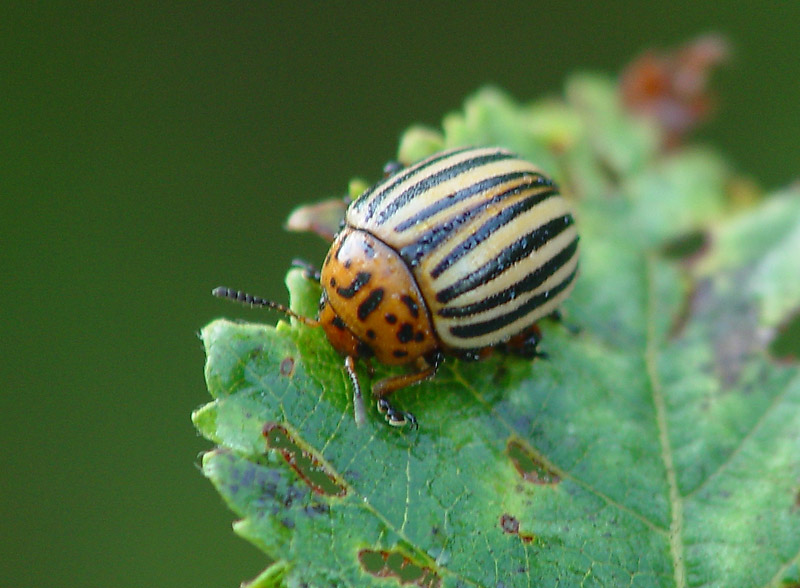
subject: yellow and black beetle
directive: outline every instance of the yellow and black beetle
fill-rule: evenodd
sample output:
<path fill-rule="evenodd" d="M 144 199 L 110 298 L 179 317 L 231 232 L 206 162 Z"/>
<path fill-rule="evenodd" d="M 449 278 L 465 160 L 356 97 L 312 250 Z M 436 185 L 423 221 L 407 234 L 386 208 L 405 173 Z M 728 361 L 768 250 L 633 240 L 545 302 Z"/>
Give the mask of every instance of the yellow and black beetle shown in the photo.
<path fill-rule="evenodd" d="M 537 167 L 503 148 L 464 148 L 439 152 L 409 167 L 400 169 L 365 191 L 347 207 L 341 230 L 336 235 L 318 277 L 323 290 L 318 318 L 301 317 L 279 304 L 220 286 L 213 291 L 216 296 L 280 310 L 309 325 L 322 327 L 334 348 L 345 356 L 344 365 L 353 386 L 357 424 L 363 422 L 363 403 L 354 360 L 371 357 L 386 365 L 412 365 L 415 371 L 378 380 L 372 387 L 379 409 L 391 425 L 417 424 L 412 414 L 394 408 L 386 398 L 391 392 L 434 376 L 446 354 L 469 360 L 481 359 L 498 346 L 526 356 L 535 356 L 539 335 L 535 322 L 555 311 L 573 288 L 578 262 L 578 235 L 568 205 L 553 182 Z"/>

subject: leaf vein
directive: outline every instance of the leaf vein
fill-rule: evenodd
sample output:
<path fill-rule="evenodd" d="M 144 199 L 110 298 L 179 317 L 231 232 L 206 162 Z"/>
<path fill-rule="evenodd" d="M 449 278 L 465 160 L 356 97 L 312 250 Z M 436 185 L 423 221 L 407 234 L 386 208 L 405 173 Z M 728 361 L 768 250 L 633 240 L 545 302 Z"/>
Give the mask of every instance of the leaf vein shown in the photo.
<path fill-rule="evenodd" d="M 671 508 L 669 536 L 670 550 L 673 562 L 674 577 L 676 588 L 684 588 L 686 584 L 686 572 L 684 564 L 683 543 L 683 500 L 679 492 L 673 454 L 670 440 L 666 404 L 660 380 L 657 373 L 655 320 L 657 311 L 655 300 L 654 258 L 651 253 L 646 260 L 646 334 L 645 359 L 647 376 L 649 380 L 655 407 L 657 425 L 662 458 L 664 464 L 669 492 L 669 500 Z"/>
<path fill-rule="evenodd" d="M 769 405 L 747 433 L 725 459 L 695 488 L 683 497 L 687 500 L 696 495 L 714 479 L 723 473 L 724 471 L 744 449 L 750 439 L 755 436 L 764 425 L 768 418 L 777 408 L 782 403 L 786 396 L 800 381 L 800 374 L 789 381 L 780 393 L 775 396 Z"/>

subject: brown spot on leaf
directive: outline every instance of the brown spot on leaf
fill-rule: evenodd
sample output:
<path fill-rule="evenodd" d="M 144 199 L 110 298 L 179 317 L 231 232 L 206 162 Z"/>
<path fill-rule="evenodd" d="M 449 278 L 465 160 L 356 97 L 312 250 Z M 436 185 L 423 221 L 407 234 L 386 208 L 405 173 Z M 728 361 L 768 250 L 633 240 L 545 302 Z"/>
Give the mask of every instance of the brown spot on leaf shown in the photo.
<path fill-rule="evenodd" d="M 554 485 L 560 482 L 560 476 L 550 469 L 525 445 L 520 440 L 512 439 L 507 442 L 506 451 L 515 468 L 525 481 L 535 484 L 544 485 Z"/>
<path fill-rule="evenodd" d="M 410 558 L 399 551 L 374 550 L 364 549 L 358 552 L 358 558 L 362 568 L 366 572 L 376 577 L 385 578 L 393 578 L 403 585 L 409 585 L 424 588 L 438 588 L 441 584 L 441 580 L 436 572 L 432 569 L 413 562 Z"/>
<path fill-rule="evenodd" d="M 262 433 L 266 440 L 268 448 L 278 451 L 297 474 L 314 492 L 321 495 L 342 497 L 347 494 L 347 489 L 312 450 L 300 446 L 299 440 L 282 425 L 275 423 L 267 423 L 264 427 Z"/>
<path fill-rule="evenodd" d="M 293 374 L 295 362 L 294 358 L 289 356 L 283 359 L 280 364 L 280 374 L 285 377 L 289 377 Z"/>
<path fill-rule="evenodd" d="M 529 533 L 520 532 L 520 524 L 517 518 L 505 512 L 500 518 L 500 527 L 505 533 L 518 535 L 521 540 L 525 543 L 531 543 L 535 536 Z"/>
<path fill-rule="evenodd" d="M 504 513 L 500 518 L 500 525 L 504 532 L 510 534 L 517 534 L 519 531 L 519 521 L 514 517 L 508 513 Z"/>

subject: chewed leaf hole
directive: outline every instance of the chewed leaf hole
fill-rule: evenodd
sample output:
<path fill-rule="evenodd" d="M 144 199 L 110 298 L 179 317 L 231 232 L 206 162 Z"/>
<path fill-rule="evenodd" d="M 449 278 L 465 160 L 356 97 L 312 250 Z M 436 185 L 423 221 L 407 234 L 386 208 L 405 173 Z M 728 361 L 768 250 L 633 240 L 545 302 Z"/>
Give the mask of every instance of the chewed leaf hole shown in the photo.
<path fill-rule="evenodd" d="M 536 484 L 547 485 L 553 485 L 560 482 L 560 478 L 556 473 L 551 470 L 520 441 L 514 439 L 507 441 L 506 452 L 518 472 L 525 481 Z"/>
<path fill-rule="evenodd" d="M 669 259 L 690 259 L 702 253 L 706 248 L 709 242 L 709 237 L 705 232 L 699 231 L 694 231 L 678 237 L 667 242 L 661 249 L 663 256 Z"/>
<path fill-rule="evenodd" d="M 500 518 L 500 526 L 504 533 L 518 535 L 521 540 L 525 543 L 529 543 L 533 541 L 534 535 L 520 531 L 520 524 L 518 519 L 512 515 L 505 512 Z"/>
<path fill-rule="evenodd" d="M 800 360 L 800 309 L 791 318 L 779 327 L 769 347 L 769 351 L 774 358 L 787 361 L 796 361 Z"/>
<path fill-rule="evenodd" d="M 415 563 L 402 553 L 398 551 L 373 550 L 363 549 L 357 555 L 362 568 L 366 572 L 376 577 L 393 578 L 403 585 L 411 585 L 423 588 L 438 588 L 441 583 L 439 576 L 430 568 Z"/>
<path fill-rule="evenodd" d="M 268 423 L 263 430 L 263 434 L 270 449 L 277 450 L 300 477 L 317 494 L 342 497 L 347 494 L 347 489 L 313 452 L 308 449 L 303 448 L 286 428 L 276 423 Z"/>

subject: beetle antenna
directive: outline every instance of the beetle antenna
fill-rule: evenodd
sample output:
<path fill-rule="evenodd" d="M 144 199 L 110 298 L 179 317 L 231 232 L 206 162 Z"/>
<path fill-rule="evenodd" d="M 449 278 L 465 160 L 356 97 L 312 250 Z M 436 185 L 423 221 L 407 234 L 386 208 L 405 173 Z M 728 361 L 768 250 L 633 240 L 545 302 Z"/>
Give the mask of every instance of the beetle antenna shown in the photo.
<path fill-rule="evenodd" d="M 278 311 L 293 318 L 307 325 L 317 327 L 320 323 L 316 320 L 298 314 L 285 305 L 256 296 L 237 290 L 221 286 L 212 289 L 212 295 L 219 298 L 226 299 L 255 307 L 267 308 Z"/>

